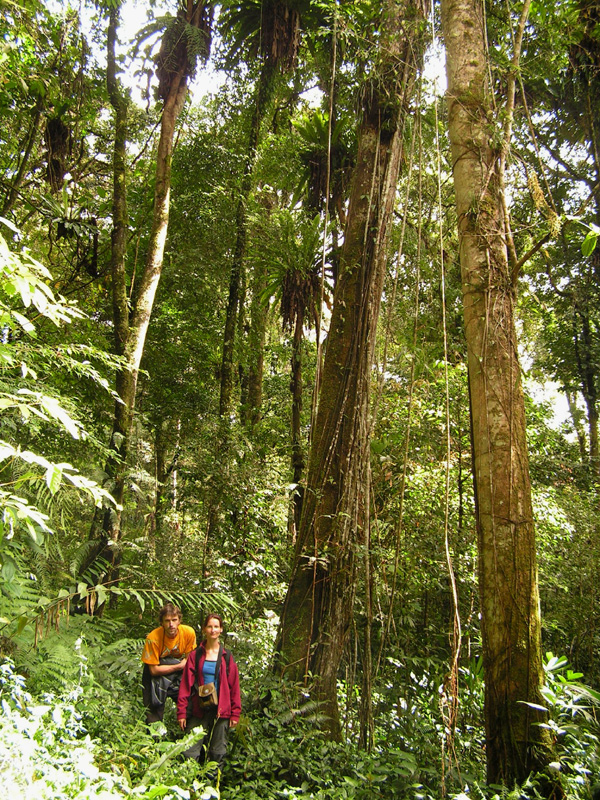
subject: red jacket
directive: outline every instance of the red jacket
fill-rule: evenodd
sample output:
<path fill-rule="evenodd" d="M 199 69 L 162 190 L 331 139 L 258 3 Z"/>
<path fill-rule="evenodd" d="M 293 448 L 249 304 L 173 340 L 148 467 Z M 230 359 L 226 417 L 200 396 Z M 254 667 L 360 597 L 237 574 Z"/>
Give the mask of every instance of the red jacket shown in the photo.
<path fill-rule="evenodd" d="M 225 650 L 223 650 L 219 675 L 218 710 L 217 716 L 230 719 L 237 723 L 241 713 L 241 703 L 238 668 L 232 656 L 230 657 L 228 669 L 226 663 Z M 194 689 L 197 674 L 196 665 L 197 654 L 200 653 L 200 658 L 198 676 L 200 685 L 204 683 L 202 667 L 206 656 L 203 642 L 199 647 L 190 653 L 183 671 L 177 702 L 177 719 L 186 719 L 189 697 L 192 696 L 192 716 L 203 718 L 204 711 L 199 707 L 197 690 Z"/>

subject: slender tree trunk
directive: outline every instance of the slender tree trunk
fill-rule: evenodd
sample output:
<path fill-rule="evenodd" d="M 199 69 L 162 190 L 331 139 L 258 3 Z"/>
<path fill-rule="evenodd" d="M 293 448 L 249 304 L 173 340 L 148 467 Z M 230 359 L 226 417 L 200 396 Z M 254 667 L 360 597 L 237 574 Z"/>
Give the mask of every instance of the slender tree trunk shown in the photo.
<path fill-rule="evenodd" d="M 118 452 L 120 468 L 115 477 L 113 495 L 118 502 L 122 503 L 125 480 L 125 468 L 134 411 L 138 374 L 155 297 L 162 269 L 165 244 L 168 227 L 170 198 L 171 160 L 176 120 L 183 106 L 187 90 L 187 82 L 183 76 L 178 76 L 164 105 L 157 155 L 156 178 L 154 202 L 153 221 L 145 267 L 138 288 L 134 311 L 132 315 L 124 351 L 127 368 L 120 373 L 117 390 L 123 402 L 115 405 L 115 424 L 111 446 Z M 111 516 L 109 525 L 104 527 L 108 540 L 116 544 L 120 535 L 120 513 Z M 117 431 L 120 439 L 114 438 Z"/>
<path fill-rule="evenodd" d="M 233 382 L 236 323 L 238 318 L 247 236 L 247 204 L 252 185 L 252 176 L 259 138 L 260 128 L 273 91 L 275 72 L 275 66 L 267 59 L 263 64 L 258 83 L 248 142 L 248 147 L 236 213 L 236 240 L 231 268 L 229 290 L 224 330 L 220 377 L 219 415 L 225 416 L 230 413 Z"/>
<path fill-rule="evenodd" d="M 128 222 L 127 201 L 127 173 L 126 156 L 128 113 L 128 101 L 122 90 L 117 74 L 116 48 L 120 11 L 118 6 L 110 10 L 107 37 L 107 86 L 109 98 L 115 114 L 115 136 L 113 148 L 113 227 L 111 239 L 112 308 L 115 339 L 115 351 L 120 357 L 124 355 L 129 332 L 129 309 L 127 291 L 125 262 L 126 256 Z M 126 402 L 115 402 L 109 457 L 105 466 L 105 471 L 112 483 L 110 489 L 118 505 L 96 510 L 89 538 L 95 541 L 95 546 L 88 555 L 85 567 L 108 545 L 109 537 L 103 532 L 120 525 L 123 482 L 119 476 L 121 449 L 131 425 L 132 416 Z M 128 387 L 131 377 L 128 370 L 118 370 L 116 378 L 116 393 L 123 399 L 129 392 Z"/>
<path fill-rule="evenodd" d="M 578 445 L 581 459 L 582 465 L 586 466 L 589 462 L 589 458 L 585 433 L 581 423 L 582 412 L 577 408 L 576 399 L 576 393 L 566 389 L 565 392 L 572 424 L 577 436 Z"/>
<path fill-rule="evenodd" d="M 296 680 L 304 680 L 310 671 L 316 678 L 314 696 L 321 701 L 331 735 L 341 737 L 337 694 L 337 675 L 352 615 L 357 576 L 357 551 L 364 538 L 365 514 L 365 488 L 367 484 L 370 386 L 375 335 L 386 263 L 386 240 L 394 204 L 402 150 L 402 129 L 423 44 L 416 33 L 424 13 L 423 4 L 406 1 L 396 3 L 391 0 L 384 4 L 379 72 L 365 92 L 365 105 L 360 126 L 357 162 L 353 176 L 348 215 L 323 370 L 319 402 L 309 454 L 307 484 L 290 583 L 283 610 L 278 639 L 279 668 Z"/>
<path fill-rule="evenodd" d="M 598 423 L 598 411 L 596 398 L 589 395 L 586 398 L 586 403 L 588 420 L 589 438 L 589 457 L 592 479 L 596 486 L 600 485 L 600 457 L 599 446 Z"/>
<path fill-rule="evenodd" d="M 246 304 L 248 275 L 243 261 L 240 275 L 240 287 L 238 303 L 236 346 L 239 395 L 239 415 L 241 423 L 246 424 L 248 420 L 247 410 L 248 406 L 249 378 L 249 355 L 248 351 L 250 332 L 247 320 L 247 309 Z"/>
<path fill-rule="evenodd" d="M 297 313 L 294 326 L 291 361 L 291 377 L 292 411 L 291 428 L 292 448 L 291 457 L 293 474 L 292 481 L 295 485 L 293 496 L 293 518 L 294 526 L 293 538 L 295 542 L 299 530 L 304 491 L 300 483 L 305 467 L 304 449 L 302 445 L 301 424 L 303 384 L 302 373 L 302 353 L 304 313 Z"/>
<path fill-rule="evenodd" d="M 257 424 L 261 416 L 263 375 L 264 369 L 264 348 L 265 344 L 268 313 L 268 304 L 263 297 L 267 284 L 267 265 L 265 259 L 255 260 L 252 279 L 252 293 L 250 313 L 250 326 L 248 334 L 248 347 L 247 396 L 244 414 L 245 421 L 253 425 Z M 271 193 L 267 191 L 263 191 L 260 198 L 260 202 L 265 211 L 267 220 L 269 219 L 276 202 Z"/>
<path fill-rule="evenodd" d="M 129 316 L 125 280 L 124 252 L 126 229 L 122 225 L 122 209 L 125 205 L 125 128 L 120 139 L 120 103 L 115 107 L 117 128 L 115 140 L 115 176 L 113 206 L 115 232 L 113 236 L 113 298 L 117 347 L 124 357 L 126 365 L 117 375 L 116 387 L 121 401 L 115 404 L 115 414 L 110 445 L 111 452 L 105 468 L 111 482 L 111 494 L 120 505 L 124 495 L 126 461 L 133 422 L 138 375 L 154 301 L 161 274 L 169 219 L 172 154 L 176 121 L 183 107 L 187 92 L 187 77 L 189 68 L 187 53 L 179 67 L 168 73 L 156 160 L 154 203 L 152 224 L 144 269 L 137 290 L 133 312 Z M 119 547 L 121 524 L 121 512 L 108 510 L 104 514 L 100 531 L 97 516 L 92 526 L 91 537 L 96 540 L 95 546 L 91 548 L 84 568 L 100 553 L 117 569 L 120 560 Z M 189 3 L 187 23 L 200 27 L 203 22 L 204 7 L 200 4 Z M 114 62 L 114 46 L 118 13 L 111 11 L 109 30 L 109 59 Z M 120 100 L 113 64 L 108 76 L 114 83 L 112 102 Z"/>
<path fill-rule="evenodd" d="M 160 562 L 167 557 L 173 543 L 172 538 L 173 526 L 167 526 L 165 519 L 168 513 L 174 513 L 177 507 L 176 484 L 177 469 L 180 448 L 181 420 L 168 419 L 161 422 L 157 425 L 155 433 L 155 454 L 156 472 L 155 477 L 156 483 L 153 521 L 154 543 L 154 550 L 156 561 Z M 172 455 L 171 461 L 167 464 L 167 449 L 171 449 Z M 173 442 L 173 428 L 175 437 Z"/>
<path fill-rule="evenodd" d="M 574 339 L 576 359 L 581 383 L 581 391 L 586 405 L 589 439 L 589 463 L 592 482 L 596 487 L 600 486 L 600 459 L 598 425 L 597 369 L 593 353 L 594 349 L 593 335 L 591 330 L 590 317 L 586 300 L 575 302 L 576 319 L 580 322 L 580 335 L 576 334 Z"/>
<path fill-rule="evenodd" d="M 25 140 L 24 147 L 20 147 L 19 152 L 23 151 L 19 167 L 10 187 L 2 208 L 2 216 L 7 216 L 10 212 L 18 196 L 20 188 L 27 170 L 34 145 L 38 137 L 44 101 L 41 96 L 37 102 L 34 111 L 30 127 Z"/>
<path fill-rule="evenodd" d="M 447 58 L 449 124 L 457 211 L 472 424 L 484 668 L 487 776 L 490 783 L 503 783 L 509 787 L 526 779 L 531 771 L 544 770 L 551 758 L 549 733 L 538 725 L 546 716 L 527 704 L 543 702 L 540 690 L 543 680 L 540 615 L 533 516 L 526 441 L 525 418 L 514 319 L 516 288 L 508 262 L 505 209 L 501 183 L 500 150 L 493 149 L 491 131 L 493 112 L 488 83 L 482 5 L 476 0 L 442 0 L 442 16 Z"/>
<path fill-rule="evenodd" d="M 371 566 L 371 549 L 370 500 L 371 474 L 369 468 L 367 472 L 368 481 L 365 491 L 366 512 L 364 546 L 363 551 L 365 598 L 365 633 L 363 646 L 364 650 L 362 662 L 362 685 L 359 714 L 360 721 L 359 742 L 362 749 L 371 752 L 375 736 L 372 697 L 373 663 L 372 652 L 373 587 L 373 572 Z"/>
<path fill-rule="evenodd" d="M 587 275 L 575 303 L 575 313 L 581 324 L 581 355 L 577 353 L 582 392 L 586 404 L 589 433 L 589 459 L 591 476 L 596 493 L 600 496 L 600 448 L 598 426 L 598 361 L 597 357 L 598 331 L 593 322 L 593 312 L 597 302 L 597 288 L 600 281 L 600 249 L 589 255 L 589 262 L 586 266 Z M 573 46 L 570 55 L 573 64 L 577 64 L 576 77 L 583 89 L 584 101 L 577 105 L 577 116 L 584 131 L 593 164 L 594 180 L 593 194 L 595 209 L 595 223 L 600 225 L 600 128 L 598 124 L 598 99 L 600 95 L 600 77 L 597 64 L 599 11 L 597 3 L 585 0 L 579 3 L 579 18 L 584 30 L 582 39 Z M 585 53 L 582 64 L 577 62 L 581 53 Z"/>
<path fill-rule="evenodd" d="M 262 261 L 256 265 L 254 270 L 250 319 L 250 327 L 248 337 L 248 370 L 247 417 L 251 425 L 257 424 L 261 417 L 263 373 L 264 369 L 264 351 L 268 308 L 264 301 L 262 295 L 267 283 L 266 263 Z"/>

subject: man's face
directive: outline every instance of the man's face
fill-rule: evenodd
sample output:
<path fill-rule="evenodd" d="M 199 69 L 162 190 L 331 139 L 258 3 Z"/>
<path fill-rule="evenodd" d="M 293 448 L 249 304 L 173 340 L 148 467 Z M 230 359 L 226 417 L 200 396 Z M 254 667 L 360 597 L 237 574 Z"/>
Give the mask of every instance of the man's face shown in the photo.
<path fill-rule="evenodd" d="M 163 618 L 162 622 L 162 626 L 166 634 L 169 638 L 173 638 L 176 634 L 181 621 L 178 615 L 174 614 L 166 614 Z"/>

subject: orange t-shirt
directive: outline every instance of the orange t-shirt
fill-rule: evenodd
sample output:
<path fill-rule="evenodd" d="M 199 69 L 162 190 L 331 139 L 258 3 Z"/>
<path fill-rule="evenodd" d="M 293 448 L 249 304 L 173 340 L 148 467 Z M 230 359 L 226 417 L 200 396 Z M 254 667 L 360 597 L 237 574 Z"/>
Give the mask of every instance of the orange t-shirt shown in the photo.
<path fill-rule="evenodd" d="M 158 665 L 161 658 L 172 657 L 182 659 L 196 648 L 196 635 L 194 629 L 184 624 L 180 624 L 176 634 L 173 638 L 169 638 L 162 626 L 151 631 L 146 638 L 141 660 L 146 664 L 151 665 Z"/>

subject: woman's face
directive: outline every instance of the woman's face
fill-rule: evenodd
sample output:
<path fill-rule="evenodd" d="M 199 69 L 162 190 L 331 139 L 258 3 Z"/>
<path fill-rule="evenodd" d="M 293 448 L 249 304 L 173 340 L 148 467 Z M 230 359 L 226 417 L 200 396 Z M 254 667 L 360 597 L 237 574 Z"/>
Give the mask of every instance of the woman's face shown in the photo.
<path fill-rule="evenodd" d="M 219 638 L 223 631 L 222 625 L 218 618 L 214 617 L 210 617 L 206 625 L 203 629 L 204 636 L 208 642 L 216 642 Z"/>

